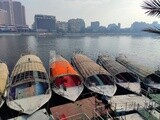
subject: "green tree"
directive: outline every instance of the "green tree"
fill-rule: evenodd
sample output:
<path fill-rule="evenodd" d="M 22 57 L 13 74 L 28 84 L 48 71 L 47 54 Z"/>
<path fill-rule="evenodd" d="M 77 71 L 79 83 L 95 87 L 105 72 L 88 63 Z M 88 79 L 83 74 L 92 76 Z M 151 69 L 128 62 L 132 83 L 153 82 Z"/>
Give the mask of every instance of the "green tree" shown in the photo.
<path fill-rule="evenodd" d="M 141 7 L 147 11 L 145 13 L 152 16 L 160 17 L 160 0 L 145 0 L 143 3 L 143 5 Z M 143 30 L 145 31 L 155 33 L 156 33 L 160 34 L 160 28 L 158 28 L 155 26 L 151 28 L 147 28 Z"/>

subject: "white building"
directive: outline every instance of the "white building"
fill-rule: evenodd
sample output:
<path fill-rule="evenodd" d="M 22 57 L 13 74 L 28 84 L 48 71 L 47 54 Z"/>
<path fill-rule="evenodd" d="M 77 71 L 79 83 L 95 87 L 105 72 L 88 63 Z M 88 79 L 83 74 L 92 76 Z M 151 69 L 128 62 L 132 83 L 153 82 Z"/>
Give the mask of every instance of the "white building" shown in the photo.
<path fill-rule="evenodd" d="M 57 21 L 57 31 L 62 32 L 68 32 L 68 23 L 67 22 L 63 22 Z"/>
<path fill-rule="evenodd" d="M 0 0 L 2 3 L 2 9 L 7 11 L 7 17 L 8 21 L 7 25 L 14 25 L 15 23 L 14 18 L 13 5 L 12 0 Z"/>
<path fill-rule="evenodd" d="M 7 17 L 7 11 L 6 11 L 2 9 L 0 9 L 0 25 L 6 25 L 8 20 Z"/>
<path fill-rule="evenodd" d="M 71 19 L 69 20 L 68 21 L 68 28 L 69 32 L 74 33 L 84 32 L 85 28 L 85 23 L 83 19 Z"/>

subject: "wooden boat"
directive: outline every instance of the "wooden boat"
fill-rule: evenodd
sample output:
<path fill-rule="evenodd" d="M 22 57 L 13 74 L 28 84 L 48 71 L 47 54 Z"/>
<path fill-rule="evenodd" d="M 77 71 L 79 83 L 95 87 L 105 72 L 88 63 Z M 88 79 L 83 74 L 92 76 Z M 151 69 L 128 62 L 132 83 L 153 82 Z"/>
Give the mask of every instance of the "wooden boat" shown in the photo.
<path fill-rule="evenodd" d="M 51 83 L 53 91 L 59 95 L 72 101 L 77 101 L 75 100 L 79 97 L 83 90 L 84 89 L 82 77 L 79 75 L 77 71 L 75 71 L 75 70 L 68 61 L 61 56 L 54 53 L 56 55 L 52 56 L 53 52 L 51 52 L 50 58 L 50 73 Z"/>
<path fill-rule="evenodd" d="M 84 83 L 87 88 L 92 91 L 99 94 L 104 95 L 108 97 L 112 97 L 115 93 L 117 89 L 116 85 L 114 83 L 114 78 L 110 75 L 111 74 L 97 64 L 92 60 L 86 56 L 82 54 L 77 54 L 79 53 L 75 54 L 74 53 L 72 60 L 71 59 L 72 64 L 80 73 L 83 77 L 84 79 Z"/>
<path fill-rule="evenodd" d="M 40 58 L 35 55 L 31 54 L 27 54 L 29 55 L 25 55 L 21 56 L 21 57 L 16 64 L 12 72 L 10 80 L 10 86 L 8 92 L 8 94 L 7 105 L 12 109 L 22 112 L 22 113 L 31 114 L 37 110 L 48 101 L 51 97 L 51 91 L 50 87 L 49 80 L 47 73 L 40 59 Z"/>
<path fill-rule="evenodd" d="M 7 65 L 1 61 L 0 62 L 0 106 L 1 108 L 5 100 L 7 94 L 6 93 L 6 86 L 8 81 L 8 77 L 9 73 Z"/>
<path fill-rule="evenodd" d="M 160 91 L 160 75 L 158 71 L 156 71 L 153 69 L 152 68 L 141 65 L 134 61 L 124 56 L 118 56 L 120 57 L 116 57 L 116 61 L 123 65 L 129 69 L 133 72 L 137 74 L 140 78 L 142 81 L 142 82 L 145 86 L 146 87 L 148 88 L 146 89 L 159 89 Z"/>
<path fill-rule="evenodd" d="M 140 81 L 138 76 L 129 70 L 119 63 L 117 62 L 109 56 L 107 55 L 100 55 L 102 56 L 98 56 L 97 63 L 101 65 L 107 70 L 111 73 L 110 74 L 116 77 L 116 81 L 117 85 L 118 85 L 123 88 L 138 94 L 140 94 L 141 90 Z"/>

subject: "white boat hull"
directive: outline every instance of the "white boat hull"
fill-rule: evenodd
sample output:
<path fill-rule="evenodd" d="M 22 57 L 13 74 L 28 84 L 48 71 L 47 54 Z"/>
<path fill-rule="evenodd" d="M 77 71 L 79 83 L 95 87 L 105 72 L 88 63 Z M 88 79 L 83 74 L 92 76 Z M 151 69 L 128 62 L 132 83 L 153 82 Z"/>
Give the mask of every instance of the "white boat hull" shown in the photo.
<path fill-rule="evenodd" d="M 4 100 L 2 99 L 0 105 L 0 109 L 4 103 Z"/>
<path fill-rule="evenodd" d="M 151 88 L 151 89 L 155 89 L 160 90 L 160 84 L 147 84 L 143 83 L 148 89 Z"/>
<path fill-rule="evenodd" d="M 140 83 L 132 83 L 129 82 L 125 83 L 117 83 L 118 85 L 128 90 L 137 94 L 140 94 L 141 90 L 141 88 Z"/>
<path fill-rule="evenodd" d="M 115 85 L 104 85 L 100 86 L 93 86 L 89 87 L 87 86 L 88 89 L 94 92 L 105 96 L 112 97 L 115 93 L 117 89 L 117 86 Z"/>
<path fill-rule="evenodd" d="M 40 95 L 26 98 L 14 100 L 12 101 L 7 101 L 7 105 L 11 108 L 15 110 L 20 111 L 27 114 L 31 114 L 35 112 L 37 110 L 47 102 L 48 102 L 48 101 L 51 97 L 51 92 L 50 94 L 44 95 Z"/>
<path fill-rule="evenodd" d="M 53 91 L 57 94 L 72 101 L 76 101 L 76 100 L 80 95 L 82 92 L 84 88 L 84 87 L 85 86 L 81 85 L 79 86 L 78 86 L 66 88 L 66 92 L 62 87 L 58 88 L 53 88 Z"/>

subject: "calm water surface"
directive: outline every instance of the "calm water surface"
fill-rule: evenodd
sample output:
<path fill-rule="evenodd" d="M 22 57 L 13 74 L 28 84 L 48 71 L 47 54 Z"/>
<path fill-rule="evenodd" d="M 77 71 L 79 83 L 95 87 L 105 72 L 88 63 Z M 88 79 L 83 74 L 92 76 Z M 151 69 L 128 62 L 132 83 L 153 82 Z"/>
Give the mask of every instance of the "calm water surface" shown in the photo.
<path fill-rule="evenodd" d="M 22 53 L 27 53 L 25 52 L 31 51 L 37 54 L 45 65 L 45 66 L 48 71 L 49 56 L 49 52 L 50 50 L 54 50 L 58 53 L 62 55 L 69 61 L 71 57 L 73 52 L 78 51 L 82 51 L 90 57 L 95 60 L 99 54 L 103 54 L 107 52 L 110 55 L 114 57 L 120 54 L 124 54 L 129 57 L 140 63 L 157 69 L 160 64 L 160 36 L 155 35 L 149 36 L 144 36 L 138 35 L 140 36 L 122 35 L 111 35 L 107 36 L 91 37 L 64 37 L 58 38 L 50 37 L 46 37 L 24 36 L 5 36 L 1 35 L 0 38 L 0 59 L 1 59 L 7 63 L 10 71 L 11 71 Z"/>

